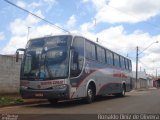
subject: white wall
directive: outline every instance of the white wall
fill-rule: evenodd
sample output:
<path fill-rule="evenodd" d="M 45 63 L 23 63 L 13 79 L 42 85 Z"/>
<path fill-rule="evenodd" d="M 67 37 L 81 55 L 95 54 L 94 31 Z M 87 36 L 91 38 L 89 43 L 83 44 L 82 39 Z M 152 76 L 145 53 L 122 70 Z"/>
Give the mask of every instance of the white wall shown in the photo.
<path fill-rule="evenodd" d="M 15 57 L 11 56 L 8 56 L 0 55 L 0 94 L 15 93 L 19 93 L 20 76 L 20 64 L 21 58 L 17 64 L 15 61 Z"/>

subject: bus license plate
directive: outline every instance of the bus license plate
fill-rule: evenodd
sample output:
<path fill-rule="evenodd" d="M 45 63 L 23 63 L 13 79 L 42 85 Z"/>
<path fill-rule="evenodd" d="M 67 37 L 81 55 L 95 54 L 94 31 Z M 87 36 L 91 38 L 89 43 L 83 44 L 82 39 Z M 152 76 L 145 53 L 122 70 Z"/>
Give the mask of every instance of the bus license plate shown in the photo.
<path fill-rule="evenodd" d="M 43 97 L 43 93 L 36 93 L 35 96 L 38 97 Z"/>

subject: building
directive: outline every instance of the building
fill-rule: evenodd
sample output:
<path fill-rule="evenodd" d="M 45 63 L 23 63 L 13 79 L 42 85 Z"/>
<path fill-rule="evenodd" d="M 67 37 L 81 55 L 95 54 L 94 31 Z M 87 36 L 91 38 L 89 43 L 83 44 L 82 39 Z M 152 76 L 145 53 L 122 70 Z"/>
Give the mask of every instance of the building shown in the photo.
<path fill-rule="evenodd" d="M 153 87 L 153 80 L 151 76 L 147 74 L 145 73 L 147 72 L 141 71 L 138 72 L 138 76 L 137 85 L 136 82 L 136 73 L 134 70 L 132 73 L 133 80 L 132 81 L 133 88 L 138 88 L 136 89 L 144 88 L 148 88 Z"/>
<path fill-rule="evenodd" d="M 156 78 L 158 79 L 154 80 L 153 85 L 154 87 L 159 88 L 160 88 L 160 78 Z"/>

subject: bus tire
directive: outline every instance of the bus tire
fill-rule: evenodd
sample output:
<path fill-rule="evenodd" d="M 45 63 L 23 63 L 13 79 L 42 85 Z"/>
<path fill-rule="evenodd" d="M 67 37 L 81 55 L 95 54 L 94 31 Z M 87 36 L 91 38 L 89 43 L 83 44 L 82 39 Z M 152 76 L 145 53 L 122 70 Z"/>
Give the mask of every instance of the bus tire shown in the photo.
<path fill-rule="evenodd" d="M 47 100 L 51 103 L 49 104 L 55 105 L 59 102 L 58 101 L 57 99 L 49 99 Z"/>
<path fill-rule="evenodd" d="M 89 104 L 93 102 L 95 96 L 94 89 L 94 88 L 90 83 L 87 89 L 87 97 L 85 99 L 85 103 Z"/>
<path fill-rule="evenodd" d="M 120 97 L 124 97 L 126 92 L 126 88 L 125 84 L 123 84 L 122 89 L 123 90 L 119 93 L 114 94 L 115 96 Z"/>

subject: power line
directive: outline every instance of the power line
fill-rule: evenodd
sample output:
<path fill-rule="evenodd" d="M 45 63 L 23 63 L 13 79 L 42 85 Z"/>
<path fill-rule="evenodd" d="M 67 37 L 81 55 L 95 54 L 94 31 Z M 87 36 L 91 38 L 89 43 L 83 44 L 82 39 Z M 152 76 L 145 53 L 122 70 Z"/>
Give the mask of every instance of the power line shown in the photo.
<path fill-rule="evenodd" d="M 145 64 L 139 60 L 140 63 L 145 67 L 149 69 L 153 68 L 154 67 L 150 67 Z"/>
<path fill-rule="evenodd" d="M 150 67 L 145 64 L 140 60 L 138 61 L 145 67 L 149 69 L 159 69 L 160 67 L 160 66 L 157 66 L 157 65 L 153 67 Z"/>
<path fill-rule="evenodd" d="M 27 13 L 28 13 L 37 18 L 42 20 L 47 23 L 57 28 L 70 34 L 70 32 L 69 31 L 64 29 L 60 27 L 45 19 L 27 10 L 13 3 L 8 0 L 4 0 L 4 1 L 17 8 L 22 10 Z"/>

